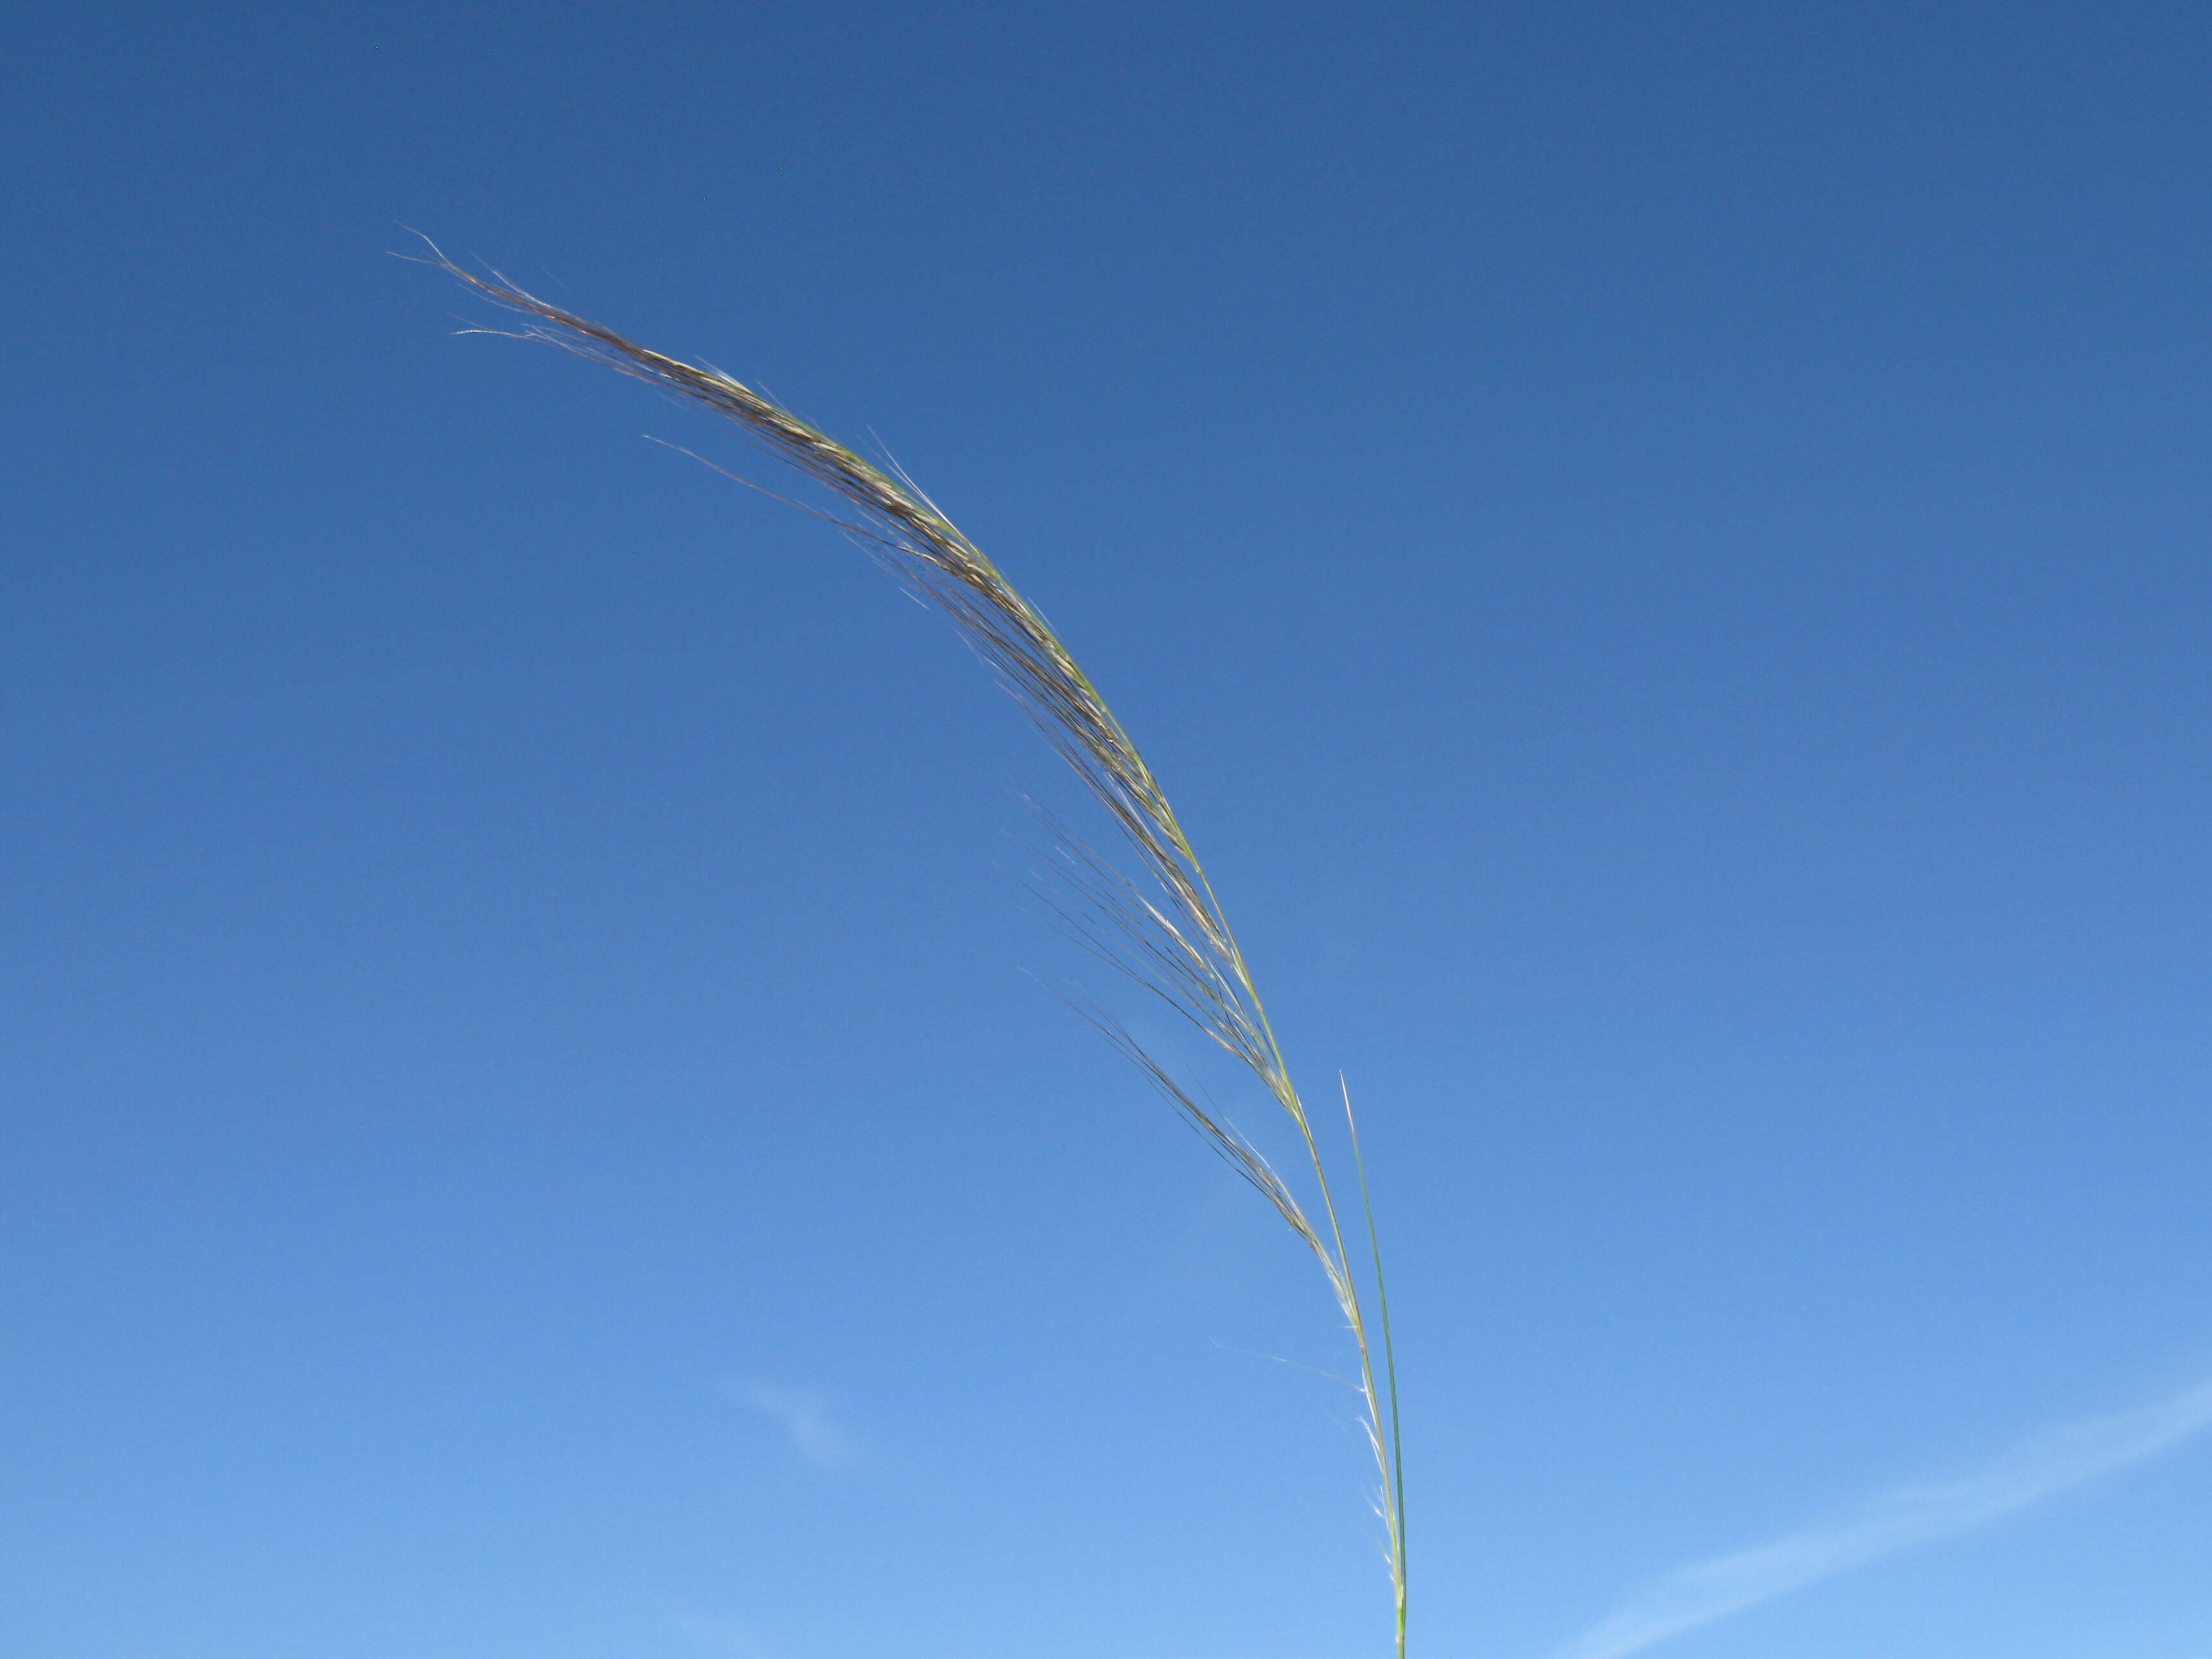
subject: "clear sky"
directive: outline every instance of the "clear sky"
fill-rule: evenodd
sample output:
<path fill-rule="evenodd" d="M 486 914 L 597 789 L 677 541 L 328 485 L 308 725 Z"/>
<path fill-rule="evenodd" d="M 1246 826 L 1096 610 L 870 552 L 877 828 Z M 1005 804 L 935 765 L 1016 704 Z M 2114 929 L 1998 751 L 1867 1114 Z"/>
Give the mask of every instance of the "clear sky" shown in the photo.
<path fill-rule="evenodd" d="M 451 332 L 489 313 L 401 252 L 413 226 L 664 350 L 712 361 L 859 444 L 878 439 L 1051 615 L 1151 756 L 1209 864 L 1309 1089 L 1350 1080 L 1392 1267 L 1408 1433 L 1414 1652 L 1448 1659 L 2197 1659 L 2212 1651 L 2212 937 L 2208 372 L 2212 367 L 2212 11 L 2191 4 L 122 6 L 19 6 L 0 30 L 12 393 L 0 407 L 0 1650 L 31 1659 L 1380 1659 L 1388 1608 L 1342 1339 L 1311 1262 L 1050 991 L 1097 981 L 1024 892 L 1024 793 L 1064 800 L 1054 760 L 958 641 L 822 526 L 645 437 L 782 482 L 710 422 L 546 349 Z M 1164 1026 L 1152 1032 L 1274 1148 L 1264 1109 Z"/>

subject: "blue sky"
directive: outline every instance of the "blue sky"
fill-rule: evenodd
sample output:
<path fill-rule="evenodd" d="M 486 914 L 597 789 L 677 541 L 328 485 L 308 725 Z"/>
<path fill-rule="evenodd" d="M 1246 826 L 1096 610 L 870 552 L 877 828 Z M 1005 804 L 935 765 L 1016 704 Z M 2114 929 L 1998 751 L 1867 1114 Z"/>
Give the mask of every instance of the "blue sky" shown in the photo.
<path fill-rule="evenodd" d="M 1311 1263 L 1048 988 L 1096 981 L 1024 894 L 1024 793 L 1064 800 L 1052 758 L 958 643 L 819 524 L 732 485 L 647 435 L 776 478 L 711 424 L 556 353 L 451 332 L 486 312 L 403 252 L 413 226 L 662 349 L 709 361 L 901 461 L 1054 618 L 1153 760 L 1204 854 L 1308 1086 L 1350 1080 L 1389 1251 L 1407 1414 L 1415 1649 L 1447 1659 L 2175 1659 L 2212 1652 L 2212 1321 L 2207 839 L 2212 18 L 2187 5 L 131 8 L 21 7 L 0 28 L 15 374 L 0 607 L 0 1648 L 49 1659 L 817 1659 L 1382 1654 L 1388 1608 L 1342 1342 Z M 1258 1133 L 1261 1110 L 1164 1027 L 1152 1031 Z"/>

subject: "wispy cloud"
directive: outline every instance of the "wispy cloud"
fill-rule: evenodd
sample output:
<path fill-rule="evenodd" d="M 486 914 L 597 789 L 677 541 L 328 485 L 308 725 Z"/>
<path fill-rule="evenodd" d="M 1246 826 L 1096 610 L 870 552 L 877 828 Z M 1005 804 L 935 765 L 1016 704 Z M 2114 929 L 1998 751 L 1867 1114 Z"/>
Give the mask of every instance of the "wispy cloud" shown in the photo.
<path fill-rule="evenodd" d="M 770 1646 L 748 1628 L 728 1620 L 705 1616 L 681 1608 L 668 1610 L 667 1620 L 677 1630 L 702 1646 L 735 1659 L 776 1659 Z"/>
<path fill-rule="evenodd" d="M 2156 1455 L 2212 1425 L 2212 1382 L 2132 1413 L 2045 1429 L 2017 1445 L 1980 1474 L 1948 1483 L 1899 1488 L 1847 1515 L 1791 1534 L 1767 1544 L 1678 1569 L 1631 1600 L 1563 1650 L 1558 1659 L 1620 1659 L 1672 1637 L 1894 1553 L 1977 1527 L 2109 1471 Z"/>
<path fill-rule="evenodd" d="M 776 1419 L 782 1425 L 793 1451 L 823 1468 L 847 1468 L 860 1461 L 860 1449 L 858 1440 L 833 1419 L 822 1400 L 812 1393 L 763 1386 L 733 1386 L 732 1392 L 741 1402 Z"/>

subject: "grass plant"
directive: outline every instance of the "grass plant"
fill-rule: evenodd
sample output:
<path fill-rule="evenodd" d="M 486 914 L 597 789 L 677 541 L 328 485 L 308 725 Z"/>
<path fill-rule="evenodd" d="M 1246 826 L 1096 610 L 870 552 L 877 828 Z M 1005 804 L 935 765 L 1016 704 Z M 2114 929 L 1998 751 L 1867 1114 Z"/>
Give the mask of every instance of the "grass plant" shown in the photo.
<path fill-rule="evenodd" d="M 979 549 L 896 466 L 879 467 L 724 373 L 657 353 L 599 324 L 532 295 L 496 274 L 477 274 L 432 248 L 428 260 L 523 320 L 518 328 L 471 330 L 548 343 L 673 393 L 732 422 L 750 440 L 842 499 L 849 518 L 793 503 L 831 520 L 926 604 L 945 615 L 999 678 L 1106 814 L 1132 858 L 1117 863 L 1073 829 L 1053 818 L 1059 914 L 1079 941 L 1158 997 L 1249 1070 L 1293 1125 L 1313 1175 L 1319 1210 L 1310 1212 L 1267 1158 L 1227 1120 L 1198 1098 L 1119 1020 L 1095 1002 L 1076 1006 L 1268 1204 L 1318 1261 L 1358 1351 L 1358 1389 L 1375 1464 L 1400 1659 L 1405 1655 L 1407 1585 L 1404 1486 L 1395 1368 L 1379 1247 L 1348 1091 L 1339 1083 L 1364 1234 L 1364 1273 L 1347 1249 L 1344 1215 L 1310 1112 L 1293 1080 L 1244 955 L 1181 822 L 1138 747 L 1054 629 Z"/>

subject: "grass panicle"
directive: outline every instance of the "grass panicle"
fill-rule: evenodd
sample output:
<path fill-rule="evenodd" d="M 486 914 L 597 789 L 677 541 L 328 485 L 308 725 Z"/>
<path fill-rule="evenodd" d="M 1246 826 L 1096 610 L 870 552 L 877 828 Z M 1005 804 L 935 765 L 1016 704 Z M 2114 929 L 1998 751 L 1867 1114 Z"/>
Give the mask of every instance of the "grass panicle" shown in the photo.
<path fill-rule="evenodd" d="M 1067 826 L 1048 817 L 1058 854 L 1051 862 L 1064 890 L 1054 906 L 1077 939 L 1165 1003 L 1250 1071 L 1296 1127 L 1319 1190 L 1318 1224 L 1264 1156 L 1232 1125 L 1198 1099 L 1122 1024 L 1095 1003 L 1077 1009 L 1150 1080 L 1200 1135 L 1265 1198 L 1317 1260 L 1357 1346 L 1365 1430 L 1380 1478 L 1376 1507 L 1384 1525 L 1399 1659 L 1406 1649 L 1405 1506 L 1397 1385 L 1380 1255 L 1348 1091 L 1341 1091 L 1359 1192 L 1376 1316 L 1371 1323 L 1316 1129 L 1290 1073 L 1243 954 L 1187 835 L 1152 769 L 1097 689 L 1043 617 L 903 472 L 878 467 L 725 373 L 656 353 L 597 323 L 532 295 L 499 276 L 467 270 L 433 246 L 427 260 L 525 321 L 515 330 L 474 330 L 550 343 L 672 392 L 734 422 L 747 437 L 842 498 L 854 516 L 831 519 L 922 600 L 947 617 L 981 655 L 1106 813 L 1135 858 L 1133 876 Z"/>

